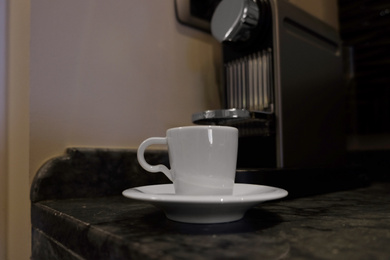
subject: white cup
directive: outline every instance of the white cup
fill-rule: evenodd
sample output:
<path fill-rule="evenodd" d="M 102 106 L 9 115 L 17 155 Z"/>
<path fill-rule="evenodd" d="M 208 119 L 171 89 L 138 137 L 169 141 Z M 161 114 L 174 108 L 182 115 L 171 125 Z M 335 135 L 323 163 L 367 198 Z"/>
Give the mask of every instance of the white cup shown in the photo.
<path fill-rule="evenodd" d="M 238 131 L 236 128 L 223 126 L 187 126 L 168 129 L 165 137 L 151 137 L 142 142 L 137 151 L 137 157 L 140 164 L 144 169 L 150 172 L 162 172 L 173 182 L 176 194 L 183 195 L 231 195 L 233 191 L 236 169 L 238 141 Z M 162 164 L 156 165 L 151 165 L 147 163 L 144 157 L 145 148 L 154 144 L 167 144 L 171 170 Z"/>

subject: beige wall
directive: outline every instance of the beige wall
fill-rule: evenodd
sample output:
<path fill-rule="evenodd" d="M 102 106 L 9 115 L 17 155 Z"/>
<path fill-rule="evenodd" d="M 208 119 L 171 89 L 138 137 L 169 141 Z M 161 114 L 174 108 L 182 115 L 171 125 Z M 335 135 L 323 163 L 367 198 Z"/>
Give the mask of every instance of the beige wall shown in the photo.
<path fill-rule="evenodd" d="M 0 146 L 1 185 L 0 190 L 1 201 L 0 228 L 0 259 L 16 260 L 30 259 L 30 225 L 29 180 L 28 176 L 29 168 L 28 148 L 29 144 L 29 46 L 30 2 L 26 0 L 15 0 L 13 1 L 0 1 L 0 23 L 1 27 L 0 32 L 0 88 L 1 94 L 0 107 L 0 131 L 1 135 Z"/>
<path fill-rule="evenodd" d="M 220 107 L 217 91 L 217 74 L 213 57 L 219 53 L 214 40 L 208 35 L 179 25 L 175 20 L 173 1 L 149 0 L 138 1 L 120 0 L 115 1 L 77 0 L 57 1 L 36 0 L 32 1 L 31 41 L 31 140 L 30 153 L 31 177 L 47 158 L 63 154 L 65 148 L 73 146 L 116 147 L 128 148 L 137 147 L 142 140 L 150 136 L 164 136 L 166 128 L 191 124 L 191 115 L 202 110 Z"/>
<path fill-rule="evenodd" d="M 337 29 L 339 28 L 338 15 L 338 0 L 286 0 L 288 1 L 304 10 L 309 13 L 318 18 L 329 25 Z"/>
<path fill-rule="evenodd" d="M 7 61 L 6 56 L 6 44 L 7 34 L 6 36 L 7 21 L 6 19 L 7 15 L 6 0 L 0 0 L 0 260 L 4 260 L 7 252 L 6 248 L 7 228 L 6 230 L 7 222 L 7 202 L 8 197 L 7 182 L 7 148 L 6 144 L 7 140 L 7 103 L 6 94 L 7 96 L 6 65 Z"/>

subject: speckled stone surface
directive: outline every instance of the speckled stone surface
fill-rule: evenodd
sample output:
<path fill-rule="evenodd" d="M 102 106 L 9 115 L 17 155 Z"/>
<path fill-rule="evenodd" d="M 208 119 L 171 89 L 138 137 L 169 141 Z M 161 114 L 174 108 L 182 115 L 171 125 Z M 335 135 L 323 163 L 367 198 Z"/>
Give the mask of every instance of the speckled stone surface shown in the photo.
<path fill-rule="evenodd" d="M 33 259 L 390 259 L 390 183 L 374 183 L 369 187 L 302 198 L 266 203 L 250 209 L 242 220 L 230 223 L 209 225 L 200 225 L 179 223 L 166 219 L 162 211 L 146 203 L 141 203 L 119 196 L 43 201 L 32 204 L 33 236 Z"/>
<path fill-rule="evenodd" d="M 32 202 L 51 199 L 60 199 L 86 197 L 92 197 L 118 195 L 127 188 L 146 185 L 151 183 L 156 184 L 170 183 L 163 173 L 150 173 L 143 170 L 137 161 L 136 155 L 136 151 L 124 149 L 104 149 L 82 148 L 69 148 L 64 155 L 49 160 L 40 168 L 35 176 L 31 187 L 30 196 Z M 155 151 L 149 151 L 145 153 L 145 158 L 149 163 L 154 164 L 160 163 L 169 166 L 167 152 Z"/>
<path fill-rule="evenodd" d="M 292 197 L 283 200 L 264 203 L 250 209 L 242 220 L 224 224 L 200 225 L 180 223 L 168 220 L 160 209 L 148 204 L 135 201 L 121 196 L 123 190 L 131 187 L 169 182 L 164 175 L 145 172 L 136 161 L 135 151 L 125 150 L 71 148 L 62 156 L 53 159 L 44 164 L 35 177 L 31 188 L 32 252 L 32 259 L 225 259 L 390 259 L 390 182 L 374 182 L 370 185 L 337 185 L 336 183 L 323 194 L 324 190 L 319 191 L 317 195 Z M 314 182 L 312 177 L 304 184 L 296 187 L 307 189 L 311 182 L 318 185 L 322 177 L 330 176 L 323 186 L 332 184 L 332 180 L 341 182 L 356 181 L 349 172 L 342 178 L 335 178 L 340 172 L 330 173 L 326 171 L 312 173 L 320 178 Z M 151 152 L 146 159 L 152 163 L 162 162 L 168 164 L 167 153 Z M 298 170 L 279 173 L 286 178 L 282 184 L 299 182 Z M 381 170 L 380 176 L 388 177 L 389 172 L 386 164 L 373 165 L 374 171 Z M 258 181 L 269 181 L 264 174 Z M 313 186 L 306 195 L 321 186 Z M 295 178 L 287 178 L 288 174 L 294 174 Z M 260 174 L 256 171 L 245 174 Z M 366 167 L 371 161 L 365 161 Z M 305 173 L 301 177 L 310 176 Z M 277 181 L 278 177 L 270 180 Z"/>

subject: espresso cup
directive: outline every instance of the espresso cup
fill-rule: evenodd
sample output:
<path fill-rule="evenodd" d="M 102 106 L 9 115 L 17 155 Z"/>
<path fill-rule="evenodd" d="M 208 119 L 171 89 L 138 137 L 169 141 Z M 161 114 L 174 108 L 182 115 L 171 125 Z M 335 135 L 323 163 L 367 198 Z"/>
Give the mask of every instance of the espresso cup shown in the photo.
<path fill-rule="evenodd" d="M 137 151 L 137 157 L 140 164 L 146 171 L 153 172 L 163 172 L 173 183 L 176 195 L 231 195 L 233 191 L 236 169 L 238 141 L 238 129 L 233 127 L 219 126 L 187 126 L 168 129 L 166 133 L 166 137 L 151 137 L 142 142 Z M 151 165 L 146 162 L 144 155 L 145 150 L 149 145 L 162 144 L 168 146 L 169 161 L 171 169 L 161 164 L 155 165 Z"/>

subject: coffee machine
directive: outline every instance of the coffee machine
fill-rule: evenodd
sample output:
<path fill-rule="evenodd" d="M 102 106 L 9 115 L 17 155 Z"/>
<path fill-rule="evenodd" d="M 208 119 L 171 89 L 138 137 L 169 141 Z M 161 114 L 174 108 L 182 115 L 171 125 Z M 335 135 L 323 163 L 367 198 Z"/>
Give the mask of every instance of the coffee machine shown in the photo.
<path fill-rule="evenodd" d="M 222 44 L 224 73 L 223 94 L 224 107 L 218 110 L 201 111 L 192 115 L 193 124 L 226 125 L 237 127 L 240 131 L 238 168 L 300 168 L 337 167 L 344 163 L 346 146 L 344 129 L 345 91 L 343 84 L 343 73 L 341 43 L 336 30 L 293 5 L 286 0 L 221 0 L 223 1 L 208 1 L 214 10 L 206 12 L 212 13 L 210 24 L 211 34 Z"/>

